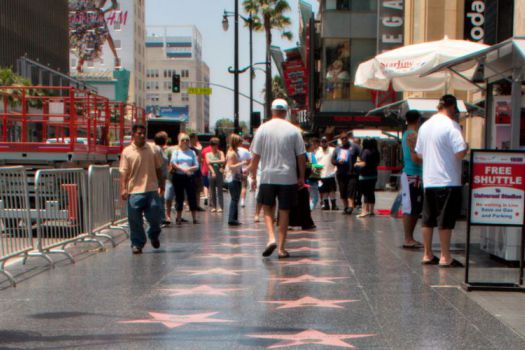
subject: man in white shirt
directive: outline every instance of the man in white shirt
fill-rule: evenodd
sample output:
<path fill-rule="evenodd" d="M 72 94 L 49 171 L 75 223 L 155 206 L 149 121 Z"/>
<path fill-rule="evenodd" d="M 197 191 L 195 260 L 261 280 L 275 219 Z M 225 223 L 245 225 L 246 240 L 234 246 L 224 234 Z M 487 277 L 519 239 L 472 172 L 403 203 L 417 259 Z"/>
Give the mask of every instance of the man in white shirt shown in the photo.
<path fill-rule="evenodd" d="M 282 99 L 275 99 L 272 104 L 272 119 L 261 126 L 257 131 L 251 146 L 252 158 L 252 171 L 251 175 L 253 180 L 252 187 L 256 186 L 257 180 L 261 181 L 257 201 L 262 205 L 264 213 L 264 220 L 267 228 L 269 241 L 263 253 L 264 257 L 270 256 L 277 247 L 279 258 L 286 258 L 290 255 L 285 249 L 285 243 L 288 229 L 290 208 L 297 202 L 298 188 L 304 187 L 305 176 L 306 152 L 305 145 L 299 129 L 284 119 L 288 111 L 288 103 Z M 278 199 L 279 211 L 279 241 L 277 246 L 274 229 L 274 218 L 276 199 Z M 261 170 L 261 177 L 257 179 L 257 170 L 260 164 Z"/>
<path fill-rule="evenodd" d="M 316 151 L 315 156 L 318 164 L 323 166 L 321 173 L 320 185 L 319 189 L 321 200 L 323 204 L 322 209 L 325 210 L 330 210 L 330 200 L 332 205 L 332 210 L 337 210 L 336 197 L 336 166 L 332 162 L 332 160 L 335 148 L 330 146 L 327 138 L 322 136 L 321 143 L 321 147 Z"/>
<path fill-rule="evenodd" d="M 467 152 L 468 148 L 463 138 L 460 125 L 454 119 L 458 111 L 456 98 L 452 95 L 444 95 L 440 100 L 437 113 L 421 126 L 418 135 L 415 150 L 419 158 L 423 159 L 423 176 L 424 196 L 422 229 L 424 249 L 423 264 L 428 265 L 434 265 L 439 264 L 440 267 L 461 267 L 462 263 L 452 258 L 450 252 L 450 243 L 452 231 L 454 229 L 457 217 L 461 208 L 462 189 L 461 178 L 461 163 Z M 441 258 L 437 258 L 432 251 L 432 236 L 434 227 L 438 227 L 440 238 Z"/>

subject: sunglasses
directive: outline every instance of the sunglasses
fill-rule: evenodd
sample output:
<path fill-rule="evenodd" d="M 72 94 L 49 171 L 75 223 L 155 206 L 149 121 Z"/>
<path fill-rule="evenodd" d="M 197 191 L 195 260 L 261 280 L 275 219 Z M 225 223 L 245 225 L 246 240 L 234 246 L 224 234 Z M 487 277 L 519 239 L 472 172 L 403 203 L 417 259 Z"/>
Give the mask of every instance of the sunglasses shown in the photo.
<path fill-rule="evenodd" d="M 191 140 L 189 139 L 181 139 L 181 142 L 188 142 Z"/>

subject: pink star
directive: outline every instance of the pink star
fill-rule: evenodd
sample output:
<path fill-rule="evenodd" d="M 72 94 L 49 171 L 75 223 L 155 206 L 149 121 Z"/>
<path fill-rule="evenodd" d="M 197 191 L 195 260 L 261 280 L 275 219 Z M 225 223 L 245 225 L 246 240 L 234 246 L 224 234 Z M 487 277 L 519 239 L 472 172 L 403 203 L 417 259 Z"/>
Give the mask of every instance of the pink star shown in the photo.
<path fill-rule="evenodd" d="M 319 251 L 332 250 L 336 248 L 324 248 L 326 247 L 320 248 L 304 247 L 300 247 L 298 248 L 294 248 L 286 249 L 290 252 L 308 252 Z"/>
<path fill-rule="evenodd" d="M 226 323 L 235 322 L 230 320 L 210 318 L 212 316 L 219 313 L 218 312 L 214 312 L 198 314 L 182 315 L 148 312 L 152 319 L 144 319 L 124 321 L 120 321 L 119 323 L 128 324 L 156 324 L 162 324 L 168 328 L 173 329 L 187 324 L 196 323 Z"/>
<path fill-rule="evenodd" d="M 294 277 L 282 278 L 270 278 L 270 280 L 274 280 L 279 281 L 283 284 L 305 283 L 309 282 L 314 283 L 324 283 L 335 284 L 334 280 L 348 279 L 348 277 L 318 277 L 307 274 L 302 274 L 304 275 Z"/>
<path fill-rule="evenodd" d="M 292 243 L 297 242 L 320 242 L 321 240 L 322 239 L 314 238 L 292 238 L 287 240 Z M 325 241 L 327 240 L 322 240 Z"/>
<path fill-rule="evenodd" d="M 197 287 L 191 288 L 183 288 L 163 289 L 159 289 L 169 294 L 174 297 L 176 296 L 197 295 L 215 295 L 226 296 L 228 291 L 229 292 L 245 290 L 241 288 L 216 288 L 205 285 L 202 285 Z"/>
<path fill-rule="evenodd" d="M 241 228 L 237 229 L 229 229 L 229 231 L 236 232 L 260 232 L 264 231 L 263 229 L 255 228 Z"/>
<path fill-rule="evenodd" d="M 281 264 L 286 266 L 290 266 L 311 265 L 315 265 L 328 266 L 332 265 L 333 262 L 337 262 L 334 260 L 323 260 L 325 261 L 319 260 L 315 260 L 307 258 L 304 258 L 306 259 L 302 259 L 293 261 L 280 261 Z"/>
<path fill-rule="evenodd" d="M 256 238 L 259 236 L 251 235 L 231 235 L 227 237 L 232 238 L 236 238 L 234 239 L 241 238 Z"/>
<path fill-rule="evenodd" d="M 217 258 L 223 260 L 228 260 L 236 258 L 244 258 L 253 257 L 252 255 L 241 253 L 223 253 L 225 254 L 219 253 L 215 253 L 213 254 L 209 254 L 201 256 L 203 258 Z"/>
<path fill-rule="evenodd" d="M 287 232 L 289 233 L 287 234 L 292 235 L 302 235 L 306 234 L 317 235 L 324 234 L 324 232 L 316 231 L 310 231 L 300 230 L 294 231 L 296 230 L 291 230 Z"/>
<path fill-rule="evenodd" d="M 252 270 L 235 270 L 231 269 L 215 268 L 211 268 L 213 269 L 203 270 L 183 270 L 183 272 L 187 272 L 190 273 L 195 276 L 196 275 L 239 275 L 240 272 L 245 272 L 254 271 Z"/>
<path fill-rule="evenodd" d="M 375 336 L 375 334 L 329 334 L 316 330 L 310 329 L 294 334 L 256 334 L 248 335 L 248 337 L 256 338 L 282 340 L 280 342 L 268 347 L 270 349 L 314 344 L 317 345 L 323 345 L 348 348 L 354 348 L 356 347 L 342 340 L 347 339 L 354 339 Z"/>
<path fill-rule="evenodd" d="M 322 300 L 308 296 L 302 298 L 295 300 L 290 300 L 262 301 L 262 303 L 275 304 L 283 304 L 276 308 L 278 309 L 299 308 L 310 307 L 333 308 L 337 308 L 344 309 L 345 307 L 336 304 L 343 303 L 350 303 L 359 301 L 357 300 Z"/>

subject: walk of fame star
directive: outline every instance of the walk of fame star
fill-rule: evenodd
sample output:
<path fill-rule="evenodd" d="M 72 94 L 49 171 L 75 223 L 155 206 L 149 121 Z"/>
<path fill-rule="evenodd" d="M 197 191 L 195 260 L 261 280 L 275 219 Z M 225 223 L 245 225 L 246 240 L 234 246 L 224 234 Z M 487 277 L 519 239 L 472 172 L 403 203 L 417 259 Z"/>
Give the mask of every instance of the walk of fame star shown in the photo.
<path fill-rule="evenodd" d="M 186 272 L 191 274 L 192 275 L 196 276 L 197 275 L 230 275 L 234 276 L 239 275 L 240 272 L 249 272 L 254 270 L 237 270 L 231 269 L 215 268 L 211 268 L 213 269 L 201 270 L 182 270 L 182 272 Z"/>
<path fill-rule="evenodd" d="M 211 287 L 207 285 L 202 285 L 197 287 L 191 288 L 182 288 L 162 289 L 159 290 L 167 293 L 173 297 L 177 296 L 198 295 L 206 295 L 223 296 L 227 296 L 227 293 L 236 291 L 245 290 L 244 288 L 217 288 Z"/>
<path fill-rule="evenodd" d="M 322 240 L 318 238 L 291 238 L 287 240 L 287 241 L 291 243 L 298 242 L 327 242 L 326 240 Z"/>
<path fill-rule="evenodd" d="M 349 343 L 342 341 L 346 339 L 355 339 L 375 336 L 375 334 L 330 334 L 319 331 L 313 329 L 309 329 L 295 334 L 257 334 L 247 335 L 248 337 L 266 339 L 282 340 L 281 341 L 268 347 L 270 349 L 306 345 L 323 345 L 347 348 L 355 348 L 355 346 Z"/>
<path fill-rule="evenodd" d="M 255 247 L 260 245 L 261 244 L 253 243 L 222 243 L 218 246 L 225 247 L 233 248 L 250 247 Z"/>
<path fill-rule="evenodd" d="M 201 258 L 217 258 L 223 260 L 228 260 L 238 258 L 252 258 L 253 256 L 248 254 L 242 253 L 212 253 L 210 254 L 202 255 Z"/>
<path fill-rule="evenodd" d="M 350 277 L 318 277 L 307 274 L 302 274 L 304 275 L 293 277 L 271 278 L 269 280 L 275 280 L 281 282 L 281 284 L 307 283 L 322 283 L 335 284 L 334 280 L 348 279 Z"/>
<path fill-rule="evenodd" d="M 329 266 L 333 265 L 334 262 L 338 262 L 335 260 L 315 260 L 307 258 L 303 258 L 305 259 L 293 260 L 283 261 L 279 261 L 281 265 L 288 266 L 295 266 L 310 265 Z"/>
<path fill-rule="evenodd" d="M 219 319 L 209 317 L 218 314 L 218 312 L 214 312 L 197 314 L 181 315 L 169 314 L 161 313 L 149 312 L 149 315 L 153 318 L 149 319 L 141 319 L 135 320 L 121 321 L 118 323 L 129 324 L 162 324 L 166 327 L 171 329 L 179 327 L 187 324 L 198 323 L 227 323 L 236 322 L 231 320 Z"/>
<path fill-rule="evenodd" d="M 236 232 L 263 232 L 264 230 L 265 229 L 255 228 L 242 228 L 236 229 L 230 228 L 229 231 Z"/>
<path fill-rule="evenodd" d="M 240 234 L 242 235 L 231 235 L 227 237 L 230 238 L 237 239 L 240 238 L 258 238 L 258 236 L 254 235 L 244 235 Z"/>
<path fill-rule="evenodd" d="M 306 247 L 300 247 L 298 248 L 288 248 L 287 251 L 290 252 L 318 252 L 328 250 L 332 250 L 336 248 L 324 247 L 320 248 Z"/>
<path fill-rule="evenodd" d="M 282 304 L 275 309 L 303 308 L 308 307 L 334 308 L 344 309 L 344 306 L 336 305 L 342 303 L 350 303 L 359 301 L 350 299 L 344 300 L 323 300 L 315 298 L 308 296 L 295 300 L 285 300 L 265 301 L 261 301 L 261 303 L 274 304 Z"/>

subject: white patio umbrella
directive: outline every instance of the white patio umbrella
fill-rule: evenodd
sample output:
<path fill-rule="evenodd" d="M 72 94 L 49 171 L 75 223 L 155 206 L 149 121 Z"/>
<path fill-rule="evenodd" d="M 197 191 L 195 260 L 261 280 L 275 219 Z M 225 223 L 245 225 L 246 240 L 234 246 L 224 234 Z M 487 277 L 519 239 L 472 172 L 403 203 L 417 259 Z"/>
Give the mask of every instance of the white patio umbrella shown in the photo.
<path fill-rule="evenodd" d="M 461 40 L 451 40 L 446 37 L 442 40 L 411 45 L 388 51 L 360 64 L 356 72 L 355 85 L 375 90 L 388 90 L 391 83 L 395 91 L 425 91 L 448 90 L 474 90 L 478 88 L 464 79 L 448 71 L 434 73 L 424 77 L 420 76 L 443 62 L 487 48 L 487 45 Z M 475 74 L 475 66 L 471 69 L 461 73 L 470 79 Z"/>

